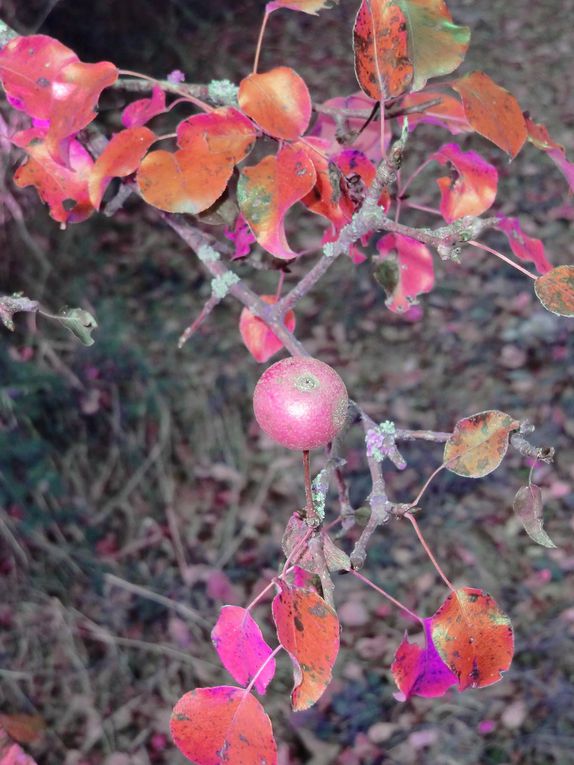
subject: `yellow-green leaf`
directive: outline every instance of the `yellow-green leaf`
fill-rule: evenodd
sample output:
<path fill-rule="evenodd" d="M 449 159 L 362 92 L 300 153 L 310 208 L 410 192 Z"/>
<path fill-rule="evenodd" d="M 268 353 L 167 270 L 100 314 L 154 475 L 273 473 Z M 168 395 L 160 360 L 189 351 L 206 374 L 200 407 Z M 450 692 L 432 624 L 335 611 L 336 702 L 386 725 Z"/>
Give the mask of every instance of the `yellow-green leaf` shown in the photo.
<path fill-rule="evenodd" d="M 460 420 L 456 425 L 453 433 L 446 443 L 444 454 L 444 465 L 451 471 L 461 476 L 476 478 L 482 477 L 493 471 L 499 466 L 507 451 L 510 431 L 519 428 L 519 422 L 515 420 L 509 415 L 497 410 L 488 410 Z"/>
<path fill-rule="evenodd" d="M 574 265 L 563 265 L 553 269 L 537 279 L 534 284 L 535 293 L 542 304 L 547 310 L 560 316 L 570 317 L 574 316 Z"/>

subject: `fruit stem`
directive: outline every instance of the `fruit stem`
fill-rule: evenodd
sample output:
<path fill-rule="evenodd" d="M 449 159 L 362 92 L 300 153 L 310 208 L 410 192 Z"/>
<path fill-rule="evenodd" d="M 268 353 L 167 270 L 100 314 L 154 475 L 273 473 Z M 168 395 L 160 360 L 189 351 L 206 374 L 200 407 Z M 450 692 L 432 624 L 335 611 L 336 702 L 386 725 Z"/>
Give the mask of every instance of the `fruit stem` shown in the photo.
<path fill-rule="evenodd" d="M 316 527 L 320 525 L 320 519 L 316 513 L 313 502 L 310 469 L 310 461 L 309 450 L 303 450 L 304 478 L 305 484 L 306 506 L 306 521 L 309 526 Z"/>

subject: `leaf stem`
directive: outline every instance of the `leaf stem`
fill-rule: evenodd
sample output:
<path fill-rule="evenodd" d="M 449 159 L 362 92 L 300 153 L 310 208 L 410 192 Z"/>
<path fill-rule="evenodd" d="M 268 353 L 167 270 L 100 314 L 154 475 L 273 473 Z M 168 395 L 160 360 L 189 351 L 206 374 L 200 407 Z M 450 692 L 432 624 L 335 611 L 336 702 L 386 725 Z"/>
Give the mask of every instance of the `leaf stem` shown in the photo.
<path fill-rule="evenodd" d="M 418 522 L 408 511 L 404 516 L 410 521 L 421 544 L 435 568 L 449 589 L 454 592 L 455 588 L 446 576 L 434 556 L 425 540 L 419 527 Z"/>
<path fill-rule="evenodd" d="M 176 93 L 206 112 L 210 112 L 213 111 L 213 107 L 195 96 L 182 90 L 175 89 L 169 92 Z M 162 82 L 157 79 L 141 73 L 130 70 L 120 69 L 118 71 L 120 76 L 129 76 L 144 80 L 154 84 L 163 90 Z"/>
<path fill-rule="evenodd" d="M 257 680 L 267 665 L 284 647 L 280 644 L 274 649 L 270 655 L 266 658 L 257 671 L 246 688 L 245 687 L 244 696 L 248 696 L 246 695 L 249 694 Z"/>
<path fill-rule="evenodd" d="M 500 252 L 488 246 L 474 240 L 470 240 L 466 243 L 493 254 L 497 257 L 521 272 L 532 279 L 536 281 L 538 277 L 527 270 Z"/>
<path fill-rule="evenodd" d="M 258 38 L 252 73 L 256 74 L 258 69 L 259 63 L 263 40 L 270 12 L 266 9 L 262 22 Z"/>
<path fill-rule="evenodd" d="M 424 625 L 424 620 L 411 610 L 384 590 L 362 574 L 354 570 L 349 571 L 357 578 L 359 579 L 382 595 L 400 609 L 409 615 L 412 619 L 417 621 Z"/>

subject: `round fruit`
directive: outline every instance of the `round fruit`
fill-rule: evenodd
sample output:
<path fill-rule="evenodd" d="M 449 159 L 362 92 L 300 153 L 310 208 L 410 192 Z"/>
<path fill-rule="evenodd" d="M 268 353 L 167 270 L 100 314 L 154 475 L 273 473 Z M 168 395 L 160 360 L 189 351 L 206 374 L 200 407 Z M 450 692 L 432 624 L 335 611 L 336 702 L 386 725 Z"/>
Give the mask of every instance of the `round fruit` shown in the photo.
<path fill-rule="evenodd" d="M 348 397 L 345 385 L 335 370 L 325 363 L 313 358 L 298 357 L 281 360 L 269 367 L 260 378 L 255 389 L 253 403 L 255 416 L 259 424 L 268 436 L 285 447 L 296 450 L 307 450 L 322 446 L 333 440 L 344 425 L 348 407 Z"/>

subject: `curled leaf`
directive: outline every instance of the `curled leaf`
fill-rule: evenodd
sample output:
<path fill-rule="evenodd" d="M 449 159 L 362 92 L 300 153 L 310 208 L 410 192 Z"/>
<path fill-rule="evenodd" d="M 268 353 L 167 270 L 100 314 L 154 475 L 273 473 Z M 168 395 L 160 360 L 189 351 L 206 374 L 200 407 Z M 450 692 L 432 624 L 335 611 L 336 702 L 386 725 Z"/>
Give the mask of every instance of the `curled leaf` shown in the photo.
<path fill-rule="evenodd" d="M 440 210 L 445 220 L 449 223 L 466 215 L 477 216 L 482 214 L 491 207 L 496 197 L 498 182 L 498 173 L 495 167 L 482 158 L 479 154 L 473 151 L 463 152 L 457 144 L 446 144 L 433 154 L 433 158 L 443 165 L 448 164 L 453 170 L 455 177 L 448 176 L 439 178 L 437 182 L 441 192 L 441 199 Z"/>
<path fill-rule="evenodd" d="M 519 489 L 514 499 L 513 506 L 514 512 L 520 520 L 529 537 L 538 544 L 550 548 L 557 548 L 543 528 L 543 508 L 542 493 L 540 487 L 534 484 L 530 484 Z"/>
<path fill-rule="evenodd" d="M 447 469 L 460 476 L 476 478 L 482 477 L 493 471 L 499 466 L 507 451 L 510 432 L 519 428 L 519 422 L 515 420 L 509 415 L 497 410 L 488 410 L 460 420 L 445 445 L 443 461 Z"/>
<path fill-rule="evenodd" d="M 395 655 L 391 668 L 394 679 L 402 695 L 400 700 L 405 700 L 414 695 L 430 698 L 443 696 L 450 687 L 457 684 L 457 677 L 442 660 L 432 640 L 431 631 L 431 619 L 424 619 L 424 629 L 426 645 L 424 649 L 409 641 L 406 632 Z"/>
<path fill-rule="evenodd" d="M 503 672 L 510 668 L 514 651 L 514 635 L 509 617 L 502 612 L 492 597 L 479 589 L 464 587 L 451 593 L 431 619 L 431 633 L 433 642 L 441 658 L 457 677 L 459 690 L 488 686 L 500 680 Z"/>
<path fill-rule="evenodd" d="M 552 265 L 545 256 L 544 246 L 542 242 L 538 239 L 527 236 L 523 231 L 517 218 L 512 218 L 500 216 L 496 227 L 505 234 L 507 238 L 513 253 L 521 260 L 533 263 L 540 274 L 544 274 L 553 269 Z"/>
<path fill-rule="evenodd" d="M 425 123 L 436 125 L 446 128 L 451 134 L 455 135 L 474 131 L 466 118 L 462 104 L 458 99 L 451 95 L 437 91 L 425 90 L 407 94 L 402 98 L 398 107 L 399 110 L 408 109 L 408 124 L 409 132 L 413 131 L 418 124 Z M 404 118 L 399 118 L 400 125 Z M 421 111 L 416 111 L 417 107 Z"/>
<path fill-rule="evenodd" d="M 272 609 L 278 637 L 281 644 L 289 654 L 293 664 L 295 683 L 292 695 L 292 705 L 295 712 L 309 708 L 320 698 L 331 679 L 331 674 L 339 649 L 339 622 L 335 612 L 316 592 L 291 586 L 279 580 L 280 591 L 273 600 Z"/>
<path fill-rule="evenodd" d="M 316 181 L 316 171 L 306 152 L 284 145 L 276 156 L 270 155 L 261 160 L 257 165 L 245 168 L 241 172 L 237 190 L 237 196 L 240 209 L 260 245 L 277 258 L 288 260 L 298 256 L 289 246 L 285 235 L 284 220 L 289 209 L 311 191 Z"/>
<path fill-rule="evenodd" d="M 251 74 L 242 80 L 239 87 L 238 100 L 241 109 L 260 126 L 264 132 L 276 138 L 291 140 L 295 140 L 307 130 L 311 116 L 312 104 L 309 92 L 304 80 L 291 68 L 282 66 L 274 68 L 268 72 Z"/>
<path fill-rule="evenodd" d="M 533 122 L 530 118 L 526 117 L 526 123 L 528 134 L 528 140 L 537 148 L 546 153 L 559 169 L 566 179 L 571 190 L 574 190 L 574 163 L 568 160 L 564 147 L 553 140 L 549 134 L 547 128 L 542 124 Z"/>
<path fill-rule="evenodd" d="M 275 659 L 268 660 L 273 651 L 266 642 L 259 627 L 248 610 L 240 607 L 227 605 L 222 608 L 217 622 L 211 633 L 211 639 L 224 666 L 238 683 L 245 686 L 255 677 L 263 664 L 267 661 L 264 668 L 258 676 L 254 686 L 260 694 L 264 694 L 268 685 L 275 673 Z"/>
<path fill-rule="evenodd" d="M 461 97 L 466 117 L 475 131 L 495 144 L 513 158 L 518 154 L 527 138 L 527 132 L 525 120 L 519 105 L 515 98 L 505 89 L 496 84 L 488 75 L 480 71 L 474 71 L 455 81 L 451 86 Z"/>
<path fill-rule="evenodd" d="M 121 119 L 123 125 L 127 128 L 131 128 L 140 127 L 144 125 L 154 117 L 166 111 L 166 102 L 165 93 L 159 86 L 154 86 L 152 90 L 152 96 L 134 101 L 123 110 Z"/>
<path fill-rule="evenodd" d="M 535 293 L 542 304 L 547 310 L 560 316 L 569 317 L 574 316 L 574 265 L 563 265 L 552 269 L 535 281 L 534 286 Z"/>
<path fill-rule="evenodd" d="M 240 314 L 239 328 L 242 340 L 256 361 L 262 364 L 283 348 L 283 344 L 272 331 L 263 320 L 253 314 L 245 307 Z M 285 316 L 284 323 L 288 330 L 293 332 L 295 328 L 295 313 L 289 310 Z M 277 303 L 277 297 L 273 295 L 260 295 L 261 300 L 271 305 Z"/>
<path fill-rule="evenodd" d="M 60 323 L 70 331 L 83 345 L 88 346 L 93 345 L 95 341 L 92 336 L 92 332 L 98 327 L 97 321 L 92 314 L 85 310 L 80 308 L 73 308 L 69 309 L 65 309 L 56 317 Z"/>
<path fill-rule="evenodd" d="M 285 8 L 313 15 L 317 15 L 318 11 L 331 8 L 338 4 L 339 0 L 273 0 L 267 3 L 266 8 L 267 14 L 275 10 L 281 8 Z"/>
<path fill-rule="evenodd" d="M 217 686 L 193 690 L 182 696 L 174 707 L 170 722 L 170 729 L 174 742 L 183 755 L 198 765 L 250 765 L 277 765 L 277 750 L 270 721 L 259 701 L 253 696 L 238 688 L 229 686 Z"/>
<path fill-rule="evenodd" d="M 430 292 L 434 285 L 434 270 L 432 254 L 427 246 L 409 237 L 399 234 L 389 233 L 382 237 L 377 244 L 380 257 L 376 262 L 375 278 L 381 285 L 387 294 L 386 306 L 395 313 L 405 313 L 416 301 L 418 295 Z"/>
<path fill-rule="evenodd" d="M 124 177 L 133 173 L 137 170 L 145 153 L 156 139 L 155 133 L 145 127 L 134 127 L 121 131 L 114 135 L 95 163 L 90 174 L 89 183 L 90 200 L 95 209 L 99 209 L 105 191 L 113 177 Z"/>

